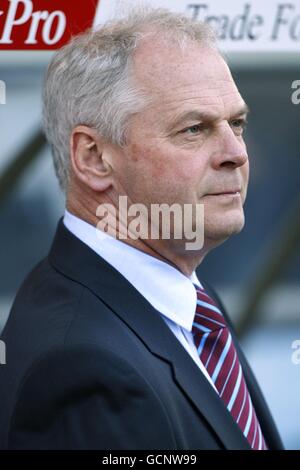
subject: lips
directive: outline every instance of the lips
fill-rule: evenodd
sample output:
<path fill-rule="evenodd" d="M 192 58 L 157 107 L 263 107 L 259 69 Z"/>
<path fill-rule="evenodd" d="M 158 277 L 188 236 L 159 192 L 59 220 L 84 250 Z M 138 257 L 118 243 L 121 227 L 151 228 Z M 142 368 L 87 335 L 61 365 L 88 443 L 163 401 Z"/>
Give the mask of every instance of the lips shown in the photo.
<path fill-rule="evenodd" d="M 228 189 L 220 191 L 219 191 L 212 193 L 208 193 L 207 195 L 215 196 L 222 195 L 234 195 L 241 192 L 241 190 L 240 188 L 236 188 L 234 189 Z"/>

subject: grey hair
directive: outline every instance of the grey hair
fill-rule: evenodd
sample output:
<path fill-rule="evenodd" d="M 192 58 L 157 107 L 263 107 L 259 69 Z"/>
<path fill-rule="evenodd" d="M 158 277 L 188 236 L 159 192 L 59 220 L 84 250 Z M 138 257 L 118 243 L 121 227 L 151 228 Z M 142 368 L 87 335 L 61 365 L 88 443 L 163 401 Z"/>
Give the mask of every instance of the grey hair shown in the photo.
<path fill-rule="evenodd" d="M 216 47 L 215 35 L 207 24 L 197 22 L 181 14 L 173 13 L 167 10 L 148 7 L 139 7 L 123 18 L 110 21 L 96 31 L 90 30 L 74 38 L 66 45 L 56 52 L 48 67 L 44 82 L 43 95 L 43 125 L 46 136 L 51 146 L 55 170 L 61 189 L 67 193 L 69 182 L 70 152 L 69 143 L 72 130 L 78 125 L 86 125 L 96 129 L 101 136 L 111 142 L 121 146 L 125 144 L 128 118 L 144 109 L 149 99 L 134 81 L 132 65 L 134 52 L 142 39 L 150 34 L 161 34 L 183 49 L 189 41 Z"/>

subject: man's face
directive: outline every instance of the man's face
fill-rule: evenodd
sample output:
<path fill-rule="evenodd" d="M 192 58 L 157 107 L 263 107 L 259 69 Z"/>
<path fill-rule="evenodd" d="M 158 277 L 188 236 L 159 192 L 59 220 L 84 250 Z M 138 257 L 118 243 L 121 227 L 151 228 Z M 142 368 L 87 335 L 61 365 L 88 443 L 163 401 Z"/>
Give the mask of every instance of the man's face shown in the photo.
<path fill-rule="evenodd" d="M 246 148 L 242 134 L 246 113 L 245 104 L 238 91 L 225 62 L 217 52 L 207 47 L 203 49 L 192 43 L 183 51 L 157 40 L 143 44 L 135 54 L 135 75 L 137 82 L 147 94 L 151 95 L 152 101 L 143 112 L 136 114 L 130 121 L 127 144 L 121 150 L 120 158 L 116 159 L 119 192 L 127 195 L 130 203 L 143 203 L 149 205 L 153 203 L 204 204 L 205 239 L 207 243 L 221 242 L 232 234 L 240 231 L 244 224 L 243 204 L 246 196 L 249 169 Z"/>

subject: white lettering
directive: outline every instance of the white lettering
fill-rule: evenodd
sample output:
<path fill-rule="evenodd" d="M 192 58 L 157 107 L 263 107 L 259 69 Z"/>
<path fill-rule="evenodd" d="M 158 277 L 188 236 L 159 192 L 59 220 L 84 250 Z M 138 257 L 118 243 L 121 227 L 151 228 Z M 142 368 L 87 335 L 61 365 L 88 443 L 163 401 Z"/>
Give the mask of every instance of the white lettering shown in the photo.
<path fill-rule="evenodd" d="M 6 346 L 4 342 L 5 341 L 0 340 L 0 363 L 1 365 L 5 365 L 6 363 Z"/>
<path fill-rule="evenodd" d="M 6 104 L 6 85 L 4 81 L 2 80 L 0 80 L 0 104 Z"/>
<path fill-rule="evenodd" d="M 58 42 L 62 37 L 65 31 L 66 25 L 66 17 L 64 13 L 60 11 L 53 11 L 49 16 L 46 21 L 42 32 L 42 36 L 45 43 L 49 45 L 52 45 Z M 50 37 L 51 29 L 54 21 L 57 16 L 58 22 L 56 30 L 56 31 L 52 39 Z"/>
<path fill-rule="evenodd" d="M 13 31 L 14 26 L 18 26 L 24 24 L 28 21 L 31 16 L 32 11 L 33 7 L 31 0 L 10 0 L 10 4 L 2 36 L 0 40 L 0 43 L 10 44 L 14 42 L 11 39 L 12 29 Z M 16 15 L 19 4 L 24 4 L 24 9 L 22 15 L 16 20 Z"/>
<path fill-rule="evenodd" d="M 49 14 L 47 11 L 37 11 L 39 12 L 34 12 L 32 15 L 33 19 L 30 26 L 29 34 L 26 40 L 25 39 L 25 44 L 36 44 L 37 42 L 36 36 L 40 20 L 46 20 Z"/>
<path fill-rule="evenodd" d="M 46 10 L 33 12 L 33 4 L 32 0 L 9 0 L 10 4 L 8 10 L 2 35 L 0 38 L 0 44 L 13 44 L 12 34 L 17 27 L 28 23 L 29 31 L 24 44 L 32 45 L 37 44 L 38 40 L 37 36 L 40 25 L 42 24 L 41 34 L 43 42 L 47 45 L 53 45 L 60 41 L 66 29 L 66 15 L 61 11 L 56 10 L 50 13 Z M 21 14 L 17 18 L 17 11 L 20 6 L 24 7 Z M 4 12 L 0 11 L 0 17 Z"/>
<path fill-rule="evenodd" d="M 300 80 L 294 80 L 291 86 L 293 90 L 294 88 L 295 90 L 292 94 L 291 99 L 292 103 L 296 105 L 300 104 Z"/>
<path fill-rule="evenodd" d="M 293 350 L 294 348 L 295 350 L 292 354 L 291 361 L 292 359 L 293 364 L 297 365 L 300 364 L 300 340 L 294 340 L 291 346 Z"/>

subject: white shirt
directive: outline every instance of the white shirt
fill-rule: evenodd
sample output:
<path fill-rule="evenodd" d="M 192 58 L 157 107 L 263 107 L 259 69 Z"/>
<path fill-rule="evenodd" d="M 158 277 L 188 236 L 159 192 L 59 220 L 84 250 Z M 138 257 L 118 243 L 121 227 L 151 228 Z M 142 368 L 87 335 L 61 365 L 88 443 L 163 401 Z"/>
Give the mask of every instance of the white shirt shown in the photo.
<path fill-rule="evenodd" d="M 125 243 L 100 230 L 75 216 L 66 210 L 63 221 L 67 229 L 122 274 L 160 314 L 173 333 L 183 346 L 212 386 L 216 390 L 210 377 L 199 357 L 193 339 L 192 328 L 196 307 L 197 298 L 194 284 L 201 286 L 195 271 L 190 278 L 172 266 Z"/>

